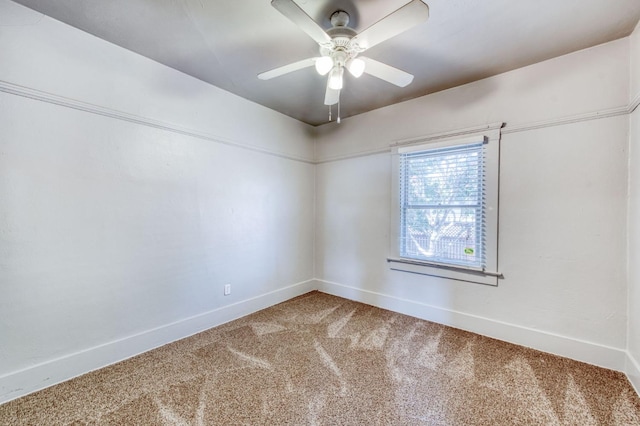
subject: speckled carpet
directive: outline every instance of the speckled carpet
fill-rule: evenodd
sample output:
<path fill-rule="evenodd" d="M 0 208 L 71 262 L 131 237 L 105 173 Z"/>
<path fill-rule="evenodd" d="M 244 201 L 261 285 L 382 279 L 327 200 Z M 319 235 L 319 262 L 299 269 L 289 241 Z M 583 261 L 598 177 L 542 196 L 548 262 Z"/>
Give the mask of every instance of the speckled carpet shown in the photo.
<path fill-rule="evenodd" d="M 313 292 L 224 325 L 0 406 L 0 425 L 98 424 L 185 425 L 601 425 L 640 425 L 640 400 L 622 374 L 317 292 Z"/>

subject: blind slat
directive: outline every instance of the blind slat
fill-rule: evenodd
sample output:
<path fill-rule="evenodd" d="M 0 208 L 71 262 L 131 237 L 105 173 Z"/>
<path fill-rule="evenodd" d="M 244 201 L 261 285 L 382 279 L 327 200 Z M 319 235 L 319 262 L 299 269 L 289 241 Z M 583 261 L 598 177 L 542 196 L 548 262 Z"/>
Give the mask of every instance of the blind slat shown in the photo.
<path fill-rule="evenodd" d="M 484 165 L 484 143 L 468 144 L 400 154 L 400 180 L 401 214 L 400 253 L 402 257 L 480 268 L 485 268 L 484 239 L 485 232 L 484 215 L 485 184 Z"/>

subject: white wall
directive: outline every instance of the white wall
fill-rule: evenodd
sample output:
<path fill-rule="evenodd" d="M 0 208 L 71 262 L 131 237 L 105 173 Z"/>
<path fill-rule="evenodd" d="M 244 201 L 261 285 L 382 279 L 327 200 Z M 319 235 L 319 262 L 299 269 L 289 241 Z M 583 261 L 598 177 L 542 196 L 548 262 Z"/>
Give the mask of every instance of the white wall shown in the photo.
<path fill-rule="evenodd" d="M 640 95 L 640 23 L 639 23 L 632 34 L 629 38 L 630 42 L 630 101 L 632 101 Z"/>
<path fill-rule="evenodd" d="M 628 260 L 629 282 L 628 305 L 629 318 L 628 329 L 628 346 L 629 358 L 627 362 L 627 373 L 636 389 L 640 394 L 640 225 L 637 219 L 640 215 L 640 109 L 636 109 L 631 115 L 630 124 L 629 197 L 629 209 L 628 216 L 629 256 Z M 637 106 L 638 99 L 640 99 L 640 23 L 631 36 L 631 97 L 632 105 Z"/>
<path fill-rule="evenodd" d="M 316 151 L 319 162 L 317 180 L 316 274 L 324 290 L 484 334 L 616 369 L 623 370 L 627 337 L 626 230 L 628 100 L 629 86 L 628 61 L 629 39 L 623 39 L 508 73 L 347 119 L 341 125 L 329 124 L 320 128 Z M 504 121 L 501 155 L 499 269 L 505 276 L 497 288 L 393 271 L 387 265 L 390 194 L 390 142 L 490 123 Z"/>
<path fill-rule="evenodd" d="M 36 13 L 7 0 L 0 1 L 0 221 L 0 402 L 7 400 L 300 294 L 312 288 L 314 183 L 313 146 L 310 127 Z M 232 295 L 223 297 L 223 284 L 232 283 Z"/>

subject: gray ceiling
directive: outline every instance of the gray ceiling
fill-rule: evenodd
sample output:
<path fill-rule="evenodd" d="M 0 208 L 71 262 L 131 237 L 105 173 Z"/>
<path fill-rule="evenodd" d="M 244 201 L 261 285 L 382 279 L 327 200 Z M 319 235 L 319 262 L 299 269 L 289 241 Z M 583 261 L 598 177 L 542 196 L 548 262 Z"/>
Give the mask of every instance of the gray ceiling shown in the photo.
<path fill-rule="evenodd" d="M 256 78 L 257 73 L 319 54 L 317 44 L 270 5 L 268 0 L 16 0 L 15 1 L 106 40 L 248 99 L 310 124 L 317 125 L 328 121 L 328 107 L 323 104 L 326 80 L 309 67 L 265 82 Z M 629 35 L 640 18 L 640 0 L 425 0 L 430 7 L 430 20 L 368 50 L 367 56 L 414 74 L 416 79 L 409 86 L 400 88 L 365 74 L 357 80 L 345 72 L 345 87 L 341 96 L 341 116 L 346 117 L 473 81 Z M 361 31 L 406 3 L 409 0 L 295 0 L 313 19 L 325 28 L 330 27 L 329 17 L 334 10 L 346 10 L 351 16 L 351 26 Z"/>

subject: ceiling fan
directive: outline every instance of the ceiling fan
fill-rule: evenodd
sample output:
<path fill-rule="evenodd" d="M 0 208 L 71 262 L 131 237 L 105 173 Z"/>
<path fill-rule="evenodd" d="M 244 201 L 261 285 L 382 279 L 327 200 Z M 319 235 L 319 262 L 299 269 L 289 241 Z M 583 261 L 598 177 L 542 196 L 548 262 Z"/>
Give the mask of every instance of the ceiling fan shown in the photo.
<path fill-rule="evenodd" d="M 258 74 L 258 79 L 267 80 L 314 65 L 320 75 L 328 75 L 327 86 L 324 101 L 325 105 L 333 105 L 339 102 L 340 92 L 343 87 L 343 76 L 345 67 L 356 79 L 364 72 L 403 88 L 412 82 L 413 75 L 370 58 L 359 56 L 362 52 L 427 20 L 429 16 L 429 7 L 420 0 L 413 0 L 359 33 L 349 27 L 349 14 L 339 9 L 330 16 L 332 27 L 325 31 L 292 0 L 272 0 L 271 5 L 300 28 L 319 44 L 320 56 L 302 60 Z"/>

